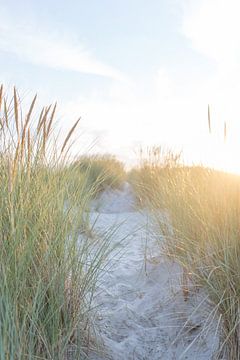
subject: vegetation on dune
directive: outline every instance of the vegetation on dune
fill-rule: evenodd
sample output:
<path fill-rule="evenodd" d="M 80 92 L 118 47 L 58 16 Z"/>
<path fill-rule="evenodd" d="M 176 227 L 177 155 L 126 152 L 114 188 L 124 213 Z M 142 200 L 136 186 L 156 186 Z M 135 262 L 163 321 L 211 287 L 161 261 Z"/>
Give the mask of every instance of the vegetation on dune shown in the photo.
<path fill-rule="evenodd" d="M 85 156 L 81 157 L 74 163 L 74 167 L 78 169 L 79 173 L 87 177 L 89 182 L 88 186 L 95 189 L 96 193 L 98 193 L 109 187 L 114 188 L 120 187 L 123 183 L 126 177 L 125 171 L 123 163 L 118 160 L 115 156 L 107 154 L 103 155 L 99 155 Z"/>
<path fill-rule="evenodd" d="M 140 155 L 141 155 L 139 167 L 132 168 L 128 175 L 128 180 L 132 185 L 135 191 L 138 200 L 140 205 L 150 204 L 152 207 L 156 199 L 155 194 L 161 192 L 163 197 L 164 191 L 164 181 L 168 181 L 168 174 L 171 170 L 172 173 L 176 171 L 181 168 L 180 159 L 181 154 L 174 154 L 170 151 L 166 149 L 159 147 L 155 147 L 148 150 L 146 156 L 143 156 L 143 152 L 141 149 Z M 159 202 L 157 201 L 155 205 L 159 207 Z"/>
<path fill-rule="evenodd" d="M 240 329 L 240 305 L 239 301 L 240 285 L 240 268 L 239 264 L 240 252 L 240 177 L 200 166 L 182 166 L 177 159 L 175 166 L 167 157 L 160 158 L 156 161 L 156 157 L 145 163 L 132 173 L 131 178 L 137 193 L 143 203 L 152 209 L 160 231 L 164 235 L 166 240 L 165 245 L 167 254 L 177 261 L 183 266 L 185 273 L 190 274 L 191 280 L 198 286 L 203 286 L 220 317 L 222 342 L 219 351 L 219 357 L 234 360 L 240 358 L 240 345 L 239 341 Z M 171 227 L 155 210 L 160 208 L 168 212 Z"/>
<path fill-rule="evenodd" d="M 0 259 L 0 360 L 31 359 L 66 359 L 70 349 L 75 351 L 77 358 L 84 358 L 90 343 L 91 320 L 90 315 L 91 303 L 100 269 L 110 250 L 108 235 L 105 239 L 89 238 L 79 235 L 86 224 L 85 213 L 90 199 L 94 192 L 89 185 L 89 174 L 84 173 L 80 177 L 77 166 L 67 164 L 67 157 L 69 140 L 78 122 L 76 122 L 60 146 L 52 131 L 56 106 L 44 107 L 36 119 L 36 96 L 24 116 L 18 94 L 15 88 L 13 98 L 9 100 L 0 87 L 0 181 L 1 185 L 0 196 L 0 242 L 1 246 Z M 90 182 L 96 187 L 95 179 Z"/>

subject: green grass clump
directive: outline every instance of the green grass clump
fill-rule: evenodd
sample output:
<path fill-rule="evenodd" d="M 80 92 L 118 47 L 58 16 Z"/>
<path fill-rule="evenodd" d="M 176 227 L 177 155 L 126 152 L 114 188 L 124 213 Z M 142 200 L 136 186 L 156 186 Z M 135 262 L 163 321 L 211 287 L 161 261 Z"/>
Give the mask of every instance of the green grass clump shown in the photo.
<path fill-rule="evenodd" d="M 76 167 L 67 165 L 68 142 L 77 124 L 72 127 L 61 146 L 57 142 L 53 134 L 53 120 L 56 106 L 43 108 L 36 122 L 35 108 L 36 96 L 23 116 L 18 94 L 15 88 L 13 98 L 8 101 L 1 86 L 0 93 L 0 240 L 0 360 L 33 359 L 66 359 L 69 348 L 75 351 L 76 358 L 84 358 L 90 340 L 90 316 L 91 302 L 102 262 L 105 261 L 109 249 L 107 238 L 100 243 L 98 239 L 89 239 L 85 236 L 79 236 L 85 226 L 85 214 L 92 192 L 84 190 L 89 180 L 83 176 L 76 179 L 78 175 Z"/>
<path fill-rule="evenodd" d="M 123 183 L 126 177 L 123 163 L 118 160 L 115 156 L 106 154 L 107 155 L 97 155 L 87 156 L 81 157 L 78 161 L 74 163 L 74 166 L 79 169 L 80 176 L 82 174 L 87 177 L 89 181 L 88 183 L 89 189 L 95 187 L 96 194 L 104 190 L 109 187 L 114 188 L 119 188 Z"/>
<path fill-rule="evenodd" d="M 222 341 L 219 351 L 219 358 L 235 360 L 240 358 L 240 261 L 240 176 L 230 174 L 198 166 L 184 166 L 179 164 L 175 166 L 161 166 L 165 161 L 161 161 L 159 165 L 150 163 L 135 171 L 135 184 L 138 183 L 137 192 L 144 199 L 143 203 L 151 208 L 159 226 L 161 234 L 165 235 L 165 245 L 167 254 L 181 264 L 185 271 L 198 286 L 203 286 L 209 298 L 215 306 L 220 316 Z M 159 215 L 159 208 L 169 215 L 170 225 L 166 223 L 166 219 Z"/>

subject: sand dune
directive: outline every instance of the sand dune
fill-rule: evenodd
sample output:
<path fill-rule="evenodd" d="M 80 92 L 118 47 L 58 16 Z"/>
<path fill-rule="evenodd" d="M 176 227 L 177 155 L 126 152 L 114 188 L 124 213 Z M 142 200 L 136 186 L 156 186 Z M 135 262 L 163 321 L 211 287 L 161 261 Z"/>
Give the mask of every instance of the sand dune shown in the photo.
<path fill-rule="evenodd" d="M 138 212 L 135 208 L 135 199 L 129 184 L 125 184 L 122 190 L 107 190 L 93 204 L 91 215 L 91 221 L 96 221 L 97 232 L 104 232 L 107 228 L 117 225 L 118 229 L 112 240 L 116 245 L 115 255 L 110 262 L 109 269 L 102 278 L 95 301 L 98 308 L 96 318 L 100 340 L 104 345 L 104 351 L 101 355 L 91 354 L 91 359 L 96 360 L 112 359 L 117 360 L 128 360 L 189 359 L 206 360 L 214 358 L 214 353 L 218 344 L 218 339 L 216 335 L 214 313 L 205 300 L 205 295 L 193 290 L 190 294 L 188 301 L 184 301 L 181 289 L 181 270 L 177 264 L 173 264 L 161 254 L 159 243 L 154 235 L 154 230 L 147 211 Z"/>

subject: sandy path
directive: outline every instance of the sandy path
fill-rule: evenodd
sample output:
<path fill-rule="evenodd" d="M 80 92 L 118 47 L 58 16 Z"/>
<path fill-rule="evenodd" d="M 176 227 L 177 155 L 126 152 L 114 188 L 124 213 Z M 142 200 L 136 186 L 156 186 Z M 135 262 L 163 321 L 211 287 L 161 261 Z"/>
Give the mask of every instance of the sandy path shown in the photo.
<path fill-rule="evenodd" d="M 91 360 L 103 360 L 107 359 L 120 360 L 137 359 L 142 360 L 175 359 L 208 360 L 213 358 L 214 349 L 217 345 L 217 339 L 214 334 L 213 321 L 206 321 L 209 314 L 205 303 L 201 304 L 203 296 L 193 291 L 188 301 L 184 302 L 181 289 L 179 285 L 181 272 L 177 266 L 168 262 L 164 257 L 159 255 L 159 247 L 150 232 L 149 219 L 147 212 L 140 213 L 134 209 L 134 197 L 129 185 L 125 184 L 123 190 L 109 191 L 105 192 L 94 204 L 90 219 L 94 222 L 97 217 L 96 231 L 103 232 L 108 228 L 116 225 L 120 226 L 112 241 L 117 242 L 116 255 L 111 261 L 109 270 L 103 276 L 95 302 L 98 307 L 98 315 L 96 320 L 105 349 L 104 355 L 92 355 Z M 121 249 L 121 257 L 118 256 Z"/>

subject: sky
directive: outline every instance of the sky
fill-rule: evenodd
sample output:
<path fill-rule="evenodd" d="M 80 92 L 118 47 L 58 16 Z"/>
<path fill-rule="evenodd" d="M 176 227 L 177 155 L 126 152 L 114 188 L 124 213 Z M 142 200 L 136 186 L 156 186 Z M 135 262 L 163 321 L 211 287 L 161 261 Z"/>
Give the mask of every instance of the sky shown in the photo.
<path fill-rule="evenodd" d="M 140 147 L 146 148 L 155 145 L 183 152 L 184 159 L 189 162 L 199 162 L 240 173 L 240 109 L 239 105 L 240 87 L 240 4 L 239 0 L 94 0 L 87 1 L 79 0 L 41 0 L 6 1 L 0 0 L 0 80 L 9 92 L 14 84 L 29 100 L 37 91 L 41 105 L 58 101 L 58 121 L 63 129 L 70 127 L 80 115 L 80 135 L 74 146 L 76 152 L 86 151 L 115 154 L 129 165 L 136 161 Z M 211 111 L 212 133 L 208 133 L 207 110 L 209 103 Z M 227 127 L 227 139 L 224 143 L 224 121 Z"/>

